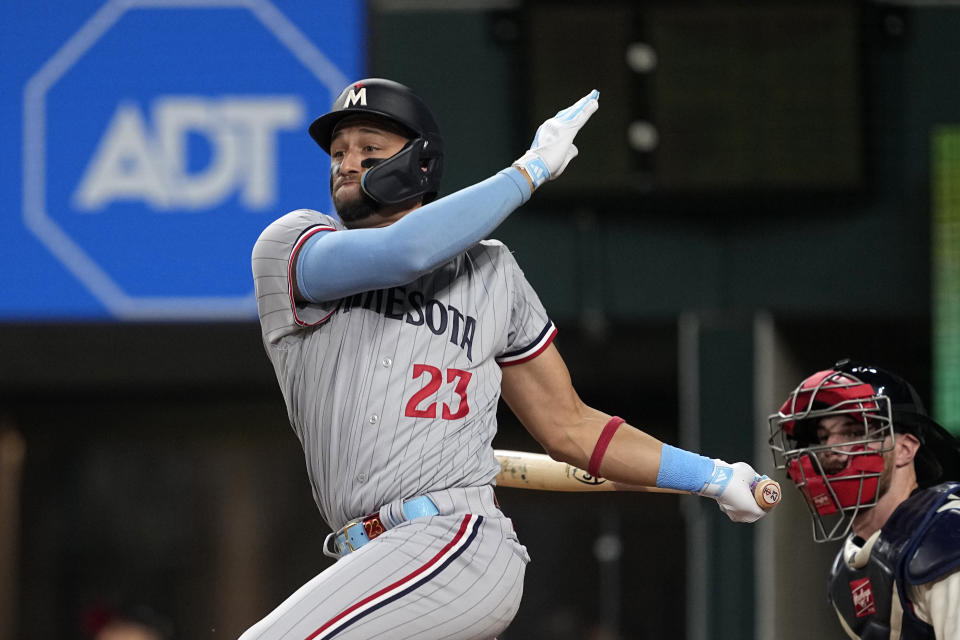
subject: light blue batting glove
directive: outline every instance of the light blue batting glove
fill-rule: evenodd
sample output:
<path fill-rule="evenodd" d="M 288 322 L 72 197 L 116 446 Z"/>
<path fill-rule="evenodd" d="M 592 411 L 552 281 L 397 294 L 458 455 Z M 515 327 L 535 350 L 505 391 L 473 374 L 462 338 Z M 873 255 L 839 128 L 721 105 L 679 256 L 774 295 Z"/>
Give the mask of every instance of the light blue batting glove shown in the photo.
<path fill-rule="evenodd" d="M 712 476 L 697 493 L 702 496 L 713 498 L 717 501 L 720 509 L 734 522 L 753 522 L 764 516 L 766 512 L 758 504 L 754 494 L 755 484 L 768 477 L 759 475 L 749 464 L 742 462 L 730 464 L 718 459 L 714 459 L 714 470 Z"/>
<path fill-rule="evenodd" d="M 594 90 L 569 107 L 559 112 L 553 117 L 545 121 L 538 129 L 529 150 L 512 165 L 524 169 L 532 181 L 535 190 L 547 180 L 553 179 L 561 174 L 572 159 L 578 155 L 578 148 L 572 143 L 579 130 L 598 108 L 599 91 Z"/>

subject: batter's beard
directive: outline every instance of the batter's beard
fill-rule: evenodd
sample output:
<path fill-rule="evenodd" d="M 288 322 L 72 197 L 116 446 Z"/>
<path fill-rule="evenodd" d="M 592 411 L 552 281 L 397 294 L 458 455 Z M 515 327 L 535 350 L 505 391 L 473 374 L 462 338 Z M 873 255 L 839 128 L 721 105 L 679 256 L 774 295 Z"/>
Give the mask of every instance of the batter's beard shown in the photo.
<path fill-rule="evenodd" d="M 357 197 L 349 200 L 338 202 L 334 201 L 334 205 L 341 220 L 348 227 L 355 223 L 371 216 L 379 211 L 380 205 L 364 194 L 360 193 Z"/>
<path fill-rule="evenodd" d="M 331 168 L 330 183 L 330 190 L 334 206 L 341 220 L 347 227 L 373 215 L 381 209 L 381 205 L 365 194 L 359 187 L 356 191 L 354 197 L 341 200 L 337 198 L 335 190 L 335 181 L 340 165 L 336 164 Z"/>

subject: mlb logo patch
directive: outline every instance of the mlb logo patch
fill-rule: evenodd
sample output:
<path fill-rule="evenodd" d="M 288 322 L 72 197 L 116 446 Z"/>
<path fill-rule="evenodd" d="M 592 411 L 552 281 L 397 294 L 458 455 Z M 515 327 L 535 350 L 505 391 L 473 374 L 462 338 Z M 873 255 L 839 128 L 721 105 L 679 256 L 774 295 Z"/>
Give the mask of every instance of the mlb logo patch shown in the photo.
<path fill-rule="evenodd" d="M 876 608 L 869 578 L 864 578 L 850 582 L 852 600 L 856 617 L 864 617 L 876 613 Z"/>

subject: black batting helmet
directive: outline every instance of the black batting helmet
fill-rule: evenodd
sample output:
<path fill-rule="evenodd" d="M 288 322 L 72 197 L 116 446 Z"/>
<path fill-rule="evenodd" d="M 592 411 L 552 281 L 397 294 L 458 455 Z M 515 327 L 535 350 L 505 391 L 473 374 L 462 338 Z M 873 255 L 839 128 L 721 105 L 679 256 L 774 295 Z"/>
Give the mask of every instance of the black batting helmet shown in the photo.
<path fill-rule="evenodd" d="M 362 188 L 369 197 L 381 204 L 395 204 L 422 195 L 424 204 L 436 198 L 442 172 L 443 145 L 436 120 L 426 103 L 409 88 L 397 82 L 380 78 L 369 78 L 352 83 L 344 89 L 334 102 L 329 112 L 317 118 L 309 127 L 310 136 L 329 154 L 335 126 L 344 118 L 354 115 L 369 115 L 386 119 L 398 126 L 411 139 L 402 150 L 390 158 L 364 161 L 369 169 L 363 179 Z"/>

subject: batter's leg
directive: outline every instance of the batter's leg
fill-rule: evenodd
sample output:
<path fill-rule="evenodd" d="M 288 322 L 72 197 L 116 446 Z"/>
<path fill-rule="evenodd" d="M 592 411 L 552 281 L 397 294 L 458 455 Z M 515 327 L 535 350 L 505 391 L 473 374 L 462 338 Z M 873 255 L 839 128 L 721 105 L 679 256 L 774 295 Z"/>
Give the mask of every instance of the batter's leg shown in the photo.
<path fill-rule="evenodd" d="M 245 633 L 240 640 L 325 640 L 357 640 L 375 637 L 464 640 L 494 638 L 509 625 L 519 606 L 526 563 L 530 561 L 525 548 L 517 540 L 509 518 L 460 514 L 418 519 L 398 526 L 339 561 L 296 592 L 268 616 Z"/>

